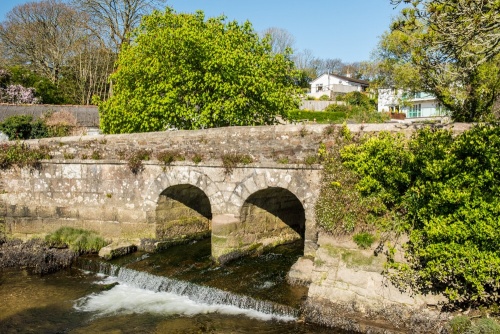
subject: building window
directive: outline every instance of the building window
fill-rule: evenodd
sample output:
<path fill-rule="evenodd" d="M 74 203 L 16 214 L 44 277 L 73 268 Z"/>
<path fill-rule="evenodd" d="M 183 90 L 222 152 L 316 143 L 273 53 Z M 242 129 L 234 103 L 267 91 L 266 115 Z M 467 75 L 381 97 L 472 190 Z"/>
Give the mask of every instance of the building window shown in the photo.
<path fill-rule="evenodd" d="M 421 117 L 421 104 L 415 104 L 410 107 L 408 115 L 408 118 L 412 118 Z"/>
<path fill-rule="evenodd" d="M 317 84 L 316 88 L 316 92 L 324 91 L 323 90 L 323 84 Z"/>

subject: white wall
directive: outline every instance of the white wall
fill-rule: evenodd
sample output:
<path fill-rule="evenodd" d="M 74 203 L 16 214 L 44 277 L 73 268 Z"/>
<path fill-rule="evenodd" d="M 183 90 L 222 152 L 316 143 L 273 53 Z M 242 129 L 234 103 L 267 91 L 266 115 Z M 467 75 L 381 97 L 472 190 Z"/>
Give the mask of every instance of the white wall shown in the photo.
<path fill-rule="evenodd" d="M 316 98 L 323 96 L 321 95 L 326 95 L 330 97 L 332 92 L 346 93 L 354 91 L 363 91 L 361 84 L 353 82 L 348 81 L 344 79 L 337 77 L 334 75 L 323 74 L 311 82 L 311 92 L 307 94 Z M 318 86 L 322 86 L 322 90 L 318 92 Z"/>
<path fill-rule="evenodd" d="M 390 107 L 397 106 L 400 104 L 400 99 L 402 95 L 402 91 L 388 88 L 389 89 L 379 89 L 378 92 L 378 108 L 377 108 L 379 112 L 388 112 L 390 111 Z"/>

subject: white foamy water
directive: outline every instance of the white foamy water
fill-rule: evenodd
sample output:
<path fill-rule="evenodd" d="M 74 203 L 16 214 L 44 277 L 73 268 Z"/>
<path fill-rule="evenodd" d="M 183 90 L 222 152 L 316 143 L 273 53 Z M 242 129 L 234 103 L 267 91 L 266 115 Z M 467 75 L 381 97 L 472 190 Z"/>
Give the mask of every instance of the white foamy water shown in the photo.
<path fill-rule="evenodd" d="M 295 317 L 270 314 L 255 310 L 242 308 L 235 306 L 215 303 L 213 304 L 194 301 L 186 296 L 178 295 L 170 292 L 158 291 L 153 291 L 136 287 L 120 281 L 118 285 L 115 286 L 110 290 L 92 294 L 76 301 L 74 308 L 80 311 L 95 313 L 98 316 L 123 315 L 137 313 L 148 313 L 166 315 L 179 315 L 190 316 L 198 314 L 216 313 L 230 315 L 241 315 L 257 319 L 266 321 L 274 319 L 284 321 L 294 321 Z M 109 284 L 117 281 L 116 277 L 108 277 L 101 283 Z"/>

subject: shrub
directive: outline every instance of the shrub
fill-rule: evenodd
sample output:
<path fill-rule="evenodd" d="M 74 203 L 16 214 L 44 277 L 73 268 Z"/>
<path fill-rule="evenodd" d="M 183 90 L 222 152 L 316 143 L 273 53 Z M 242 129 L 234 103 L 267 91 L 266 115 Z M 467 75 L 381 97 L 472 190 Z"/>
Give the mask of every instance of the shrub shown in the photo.
<path fill-rule="evenodd" d="M 77 229 L 69 227 L 63 227 L 46 236 L 46 242 L 50 244 L 53 247 L 63 248 L 67 247 L 76 252 L 81 253 L 96 253 L 108 243 L 104 239 L 94 232 L 82 229 Z"/>
<path fill-rule="evenodd" d="M 338 96 L 336 100 L 345 101 L 348 105 L 352 106 L 356 106 L 371 110 L 375 109 L 375 104 L 374 100 L 370 99 L 365 93 L 357 92 L 359 91 L 353 91 L 355 92 L 350 92 L 343 95 Z"/>
<path fill-rule="evenodd" d="M 360 179 L 356 187 L 365 198 L 374 197 L 381 200 L 397 219 L 391 220 L 390 229 L 409 234 L 409 240 L 405 246 L 406 263 L 398 263 L 389 257 L 388 269 L 397 269 L 386 272 L 395 284 L 404 289 L 408 288 L 424 293 L 431 291 L 445 294 L 452 307 L 472 307 L 480 305 L 494 305 L 500 298 L 500 197 L 500 126 L 496 125 L 478 125 L 454 138 L 449 131 L 426 128 L 417 132 L 410 140 L 386 133 L 366 139 L 359 144 L 346 147 L 342 153 L 344 164 L 356 173 Z"/>
<path fill-rule="evenodd" d="M 471 327 L 472 323 L 470 319 L 466 316 L 457 316 L 450 320 L 449 324 L 451 328 L 451 334 L 459 334 L 466 333 L 467 330 Z"/>
<path fill-rule="evenodd" d="M 329 101 L 330 99 L 330 97 L 328 95 L 324 94 L 325 95 L 321 95 L 319 98 L 320 101 Z"/>
<path fill-rule="evenodd" d="M 71 113 L 64 111 L 59 112 L 50 112 L 39 119 L 34 120 L 31 115 L 18 115 L 9 117 L 2 123 L 0 123 L 0 130 L 8 136 L 10 140 L 14 140 L 19 139 L 23 140 L 52 137 L 61 137 L 71 135 L 72 131 L 76 128 L 76 119 Z"/>
<path fill-rule="evenodd" d="M 348 106 L 341 104 L 334 103 L 329 105 L 324 109 L 324 112 L 341 113 L 343 113 L 344 119 L 347 115 L 346 114 L 351 110 Z"/>
<path fill-rule="evenodd" d="M 367 232 L 363 232 L 356 234 L 353 236 L 353 240 L 358 246 L 359 247 L 363 249 L 370 248 L 374 241 L 375 241 L 375 237 L 371 234 Z"/>
<path fill-rule="evenodd" d="M 77 121 L 74 115 L 68 111 L 62 110 L 64 111 L 51 112 L 47 113 L 44 117 L 44 121 L 49 130 L 50 137 L 58 137 L 69 136 L 77 126 Z"/>
<path fill-rule="evenodd" d="M 315 208 L 316 219 L 320 227 L 331 234 L 338 235 L 342 235 L 350 233 L 355 229 L 363 229 L 367 225 L 371 225 L 374 220 L 384 215 L 384 207 L 380 200 L 373 196 L 369 197 L 367 196 L 363 197 L 355 187 L 359 179 L 354 172 L 341 163 L 340 151 L 344 146 L 352 144 L 352 140 L 356 140 L 346 127 L 334 127 L 332 126 L 325 129 L 325 136 L 328 136 L 329 145 L 321 144 L 318 153 L 318 158 L 323 164 L 323 173 L 320 192 Z"/>
<path fill-rule="evenodd" d="M 7 118 L 4 122 L 0 123 L 0 130 L 8 136 L 10 140 L 21 139 L 25 140 L 31 138 L 32 125 L 31 124 L 33 121 L 33 117 L 29 115 L 19 115 L 13 116 Z"/>
<path fill-rule="evenodd" d="M 303 120 L 314 121 L 321 124 L 338 123 L 342 123 L 346 118 L 346 114 L 341 112 L 325 112 L 327 111 L 319 112 L 301 110 L 297 110 L 290 113 L 290 119 L 294 121 L 301 121 Z"/>

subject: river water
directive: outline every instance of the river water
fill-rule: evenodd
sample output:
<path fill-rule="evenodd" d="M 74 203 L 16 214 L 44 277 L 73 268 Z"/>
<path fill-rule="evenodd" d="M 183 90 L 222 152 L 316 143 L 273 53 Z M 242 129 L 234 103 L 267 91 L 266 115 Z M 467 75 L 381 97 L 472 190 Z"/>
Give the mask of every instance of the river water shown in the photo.
<path fill-rule="evenodd" d="M 5 270 L 0 273 L 0 333 L 256 333 L 325 333 L 343 333 L 340 331 L 301 322 L 299 308 L 307 293 L 305 288 L 289 286 L 286 282 L 286 272 L 299 256 L 302 245 L 281 246 L 266 254 L 256 257 L 249 257 L 234 261 L 222 267 L 214 267 L 210 260 L 210 241 L 206 240 L 190 244 L 173 247 L 163 252 L 152 254 L 138 252 L 113 261 L 105 262 L 95 257 L 81 257 L 73 269 L 41 277 L 29 274 L 20 270 Z"/>

